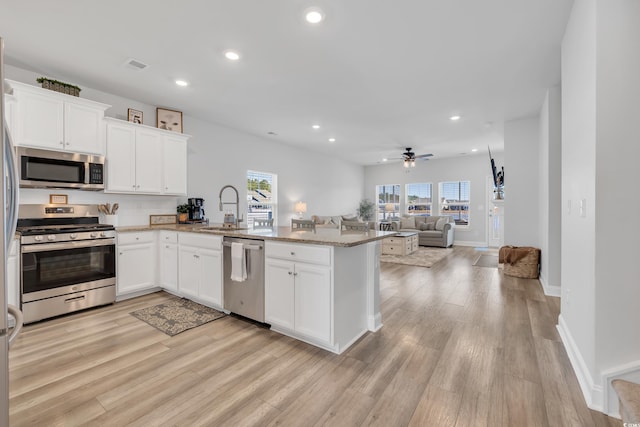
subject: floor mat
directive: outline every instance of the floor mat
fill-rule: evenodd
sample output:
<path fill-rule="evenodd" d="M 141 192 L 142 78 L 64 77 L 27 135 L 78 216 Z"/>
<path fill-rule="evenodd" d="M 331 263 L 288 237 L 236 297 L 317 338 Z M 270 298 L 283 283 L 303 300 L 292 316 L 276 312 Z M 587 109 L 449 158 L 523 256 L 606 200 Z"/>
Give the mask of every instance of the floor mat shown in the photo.
<path fill-rule="evenodd" d="M 177 300 L 138 310 L 130 313 L 133 316 L 149 324 L 169 336 L 173 336 L 185 331 L 202 325 L 218 319 L 226 315 L 223 312 L 210 308 L 186 299 L 177 299 Z"/>

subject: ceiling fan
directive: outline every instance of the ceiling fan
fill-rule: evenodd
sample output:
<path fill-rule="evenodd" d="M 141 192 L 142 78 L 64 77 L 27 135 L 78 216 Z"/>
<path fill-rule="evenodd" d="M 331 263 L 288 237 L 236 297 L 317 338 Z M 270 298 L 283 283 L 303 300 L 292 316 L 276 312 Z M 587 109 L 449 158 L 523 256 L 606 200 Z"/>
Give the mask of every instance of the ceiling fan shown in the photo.
<path fill-rule="evenodd" d="M 407 147 L 405 152 L 402 153 L 402 157 L 398 159 L 403 160 L 403 166 L 406 168 L 415 167 L 415 160 L 428 160 L 428 157 L 434 156 L 431 153 L 427 154 L 417 155 L 412 151 L 411 147 Z"/>

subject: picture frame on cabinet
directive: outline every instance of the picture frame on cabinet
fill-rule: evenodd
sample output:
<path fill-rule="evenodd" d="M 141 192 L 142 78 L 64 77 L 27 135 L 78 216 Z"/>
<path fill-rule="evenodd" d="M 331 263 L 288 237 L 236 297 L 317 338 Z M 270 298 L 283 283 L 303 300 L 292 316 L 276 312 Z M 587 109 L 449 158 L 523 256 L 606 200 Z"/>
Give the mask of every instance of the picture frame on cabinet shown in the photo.
<path fill-rule="evenodd" d="M 156 126 L 157 128 L 181 133 L 183 132 L 182 125 L 182 112 L 163 108 L 156 108 L 157 112 L 156 117 L 157 117 Z"/>
<path fill-rule="evenodd" d="M 143 124 L 143 113 L 144 112 L 130 108 L 128 110 L 128 121 L 131 122 L 139 124 Z"/>

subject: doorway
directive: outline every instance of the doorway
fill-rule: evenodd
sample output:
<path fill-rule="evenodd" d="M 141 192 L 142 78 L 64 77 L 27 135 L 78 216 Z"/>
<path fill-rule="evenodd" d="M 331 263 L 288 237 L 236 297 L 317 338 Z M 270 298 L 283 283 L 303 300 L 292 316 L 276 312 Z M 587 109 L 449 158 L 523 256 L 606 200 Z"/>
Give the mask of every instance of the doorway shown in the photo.
<path fill-rule="evenodd" d="M 488 215 L 487 234 L 488 247 L 498 248 L 504 245 L 504 200 L 494 200 L 494 188 L 493 179 L 491 176 L 487 176 L 487 183 L 486 187 Z"/>

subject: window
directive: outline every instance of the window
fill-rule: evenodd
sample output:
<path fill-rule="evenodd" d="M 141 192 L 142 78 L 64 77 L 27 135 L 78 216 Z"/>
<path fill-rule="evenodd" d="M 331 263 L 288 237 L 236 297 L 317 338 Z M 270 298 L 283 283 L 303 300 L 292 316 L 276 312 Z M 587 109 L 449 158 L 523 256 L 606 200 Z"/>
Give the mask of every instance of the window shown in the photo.
<path fill-rule="evenodd" d="M 440 215 L 447 215 L 453 217 L 457 225 L 467 226 L 469 222 L 470 181 L 454 181 L 450 182 L 443 182 L 439 183 L 439 193 L 440 199 L 439 203 L 440 211 Z"/>
<path fill-rule="evenodd" d="M 378 201 L 378 209 L 377 220 L 379 221 L 388 219 L 395 216 L 398 211 L 399 213 L 400 205 L 400 185 L 376 185 L 376 190 Z"/>
<path fill-rule="evenodd" d="M 277 176 L 269 173 L 252 171 L 247 171 L 247 227 L 253 228 L 254 219 L 274 219 L 274 226 L 276 225 L 277 219 Z"/>
<path fill-rule="evenodd" d="M 432 183 L 411 183 L 406 185 L 406 200 L 405 198 L 406 213 L 410 215 L 431 216 L 432 202 Z"/>

